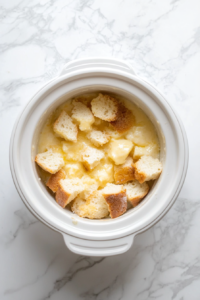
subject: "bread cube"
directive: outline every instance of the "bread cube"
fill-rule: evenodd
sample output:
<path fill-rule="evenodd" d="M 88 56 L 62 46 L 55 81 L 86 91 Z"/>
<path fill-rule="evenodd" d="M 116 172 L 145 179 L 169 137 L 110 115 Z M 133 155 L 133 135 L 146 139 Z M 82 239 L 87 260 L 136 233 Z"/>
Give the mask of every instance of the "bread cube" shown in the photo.
<path fill-rule="evenodd" d="M 114 127 L 114 128 L 117 132 L 121 133 L 125 133 L 127 131 L 134 125 L 135 119 L 131 111 L 121 104 L 120 103 L 119 108 L 117 114 L 117 119 L 109 123 Z"/>
<path fill-rule="evenodd" d="M 127 158 L 124 164 L 117 166 L 114 167 L 114 178 L 116 183 L 118 184 L 122 184 L 135 179 L 135 174 L 134 176 L 135 171 L 134 167 L 133 160 L 131 157 L 127 157 Z"/>
<path fill-rule="evenodd" d="M 128 200 L 132 205 L 133 207 L 137 206 L 142 199 L 146 196 L 149 191 L 149 187 L 147 183 L 145 182 L 141 184 L 137 181 L 133 181 L 124 185 L 125 190 L 126 188 L 126 193 Z"/>
<path fill-rule="evenodd" d="M 126 162 L 125 161 L 133 147 L 133 143 L 132 142 L 125 139 L 120 139 L 118 140 L 112 139 L 109 146 L 108 156 L 114 161 L 116 165 L 122 164 Z"/>
<path fill-rule="evenodd" d="M 103 151 L 97 149 L 86 145 L 84 149 L 81 153 L 82 159 L 82 161 L 84 165 L 87 170 L 91 170 L 99 164 L 101 160 L 104 156 L 105 155 Z"/>
<path fill-rule="evenodd" d="M 59 182 L 61 179 L 65 179 L 66 175 L 63 169 L 60 170 L 56 173 L 51 175 L 51 176 L 47 182 L 46 185 L 48 187 L 55 193 L 57 191 L 59 184 Z"/>
<path fill-rule="evenodd" d="M 123 185 L 117 185 L 108 183 L 105 188 L 101 190 L 101 192 L 105 199 L 107 204 L 108 204 L 108 209 L 110 213 L 111 218 L 116 218 L 126 212 L 127 208 L 127 197 L 125 187 L 124 189 Z"/>
<path fill-rule="evenodd" d="M 93 124 L 95 120 L 93 115 L 89 108 L 81 102 L 74 101 L 71 103 L 75 106 L 74 107 L 72 111 L 72 119 L 76 120 L 79 124 L 79 129 L 82 131 L 87 131 L 91 129 L 91 125 Z"/>
<path fill-rule="evenodd" d="M 49 150 L 43 153 L 41 153 L 37 154 L 35 158 L 35 162 L 43 169 L 48 172 L 52 174 L 54 174 L 60 170 L 64 165 L 64 162 L 62 154 L 55 152 L 54 153 L 52 149 L 49 149 Z"/>
<path fill-rule="evenodd" d="M 53 128 L 54 132 L 58 134 L 58 135 L 66 140 L 72 141 L 75 142 L 77 141 L 77 137 L 78 131 L 77 125 L 76 125 L 72 122 L 72 118 L 64 111 L 62 111 L 62 112 L 58 118 L 55 122 L 53 126 Z"/>
<path fill-rule="evenodd" d="M 91 132 L 87 134 L 87 138 L 96 146 L 98 147 L 103 145 L 109 142 L 110 138 L 110 137 L 107 133 L 100 131 L 96 130 L 92 130 Z"/>
<path fill-rule="evenodd" d="M 99 191 L 95 191 L 90 195 L 86 201 L 82 200 L 80 197 L 77 197 L 74 201 L 71 207 L 72 211 L 81 217 L 92 219 L 101 219 L 106 217 L 109 215 L 108 206 L 104 198 L 100 192 Z"/>
<path fill-rule="evenodd" d="M 86 200 L 83 199 L 79 196 L 75 198 L 73 202 L 72 200 L 71 207 L 72 212 L 76 214 L 81 217 L 84 217 L 85 213 L 84 206 L 85 208 Z"/>
<path fill-rule="evenodd" d="M 77 179 L 61 179 L 59 182 L 58 188 L 56 192 L 56 201 L 60 206 L 64 208 L 67 205 L 80 193 L 84 190 L 84 185 L 81 180 L 82 179 L 75 178 Z"/>
<path fill-rule="evenodd" d="M 162 171 L 162 166 L 161 162 L 157 159 L 155 159 L 150 156 L 143 156 L 134 164 L 135 172 L 135 178 L 141 183 L 142 183 L 146 181 L 153 180 L 157 179 L 160 175 Z"/>
<path fill-rule="evenodd" d="M 92 111 L 95 117 L 97 117 L 105 121 L 112 121 L 116 120 L 117 116 L 118 108 L 118 104 L 117 100 L 108 95 L 103 95 L 100 93 L 97 98 L 95 98 L 91 101 L 91 105 Z"/>

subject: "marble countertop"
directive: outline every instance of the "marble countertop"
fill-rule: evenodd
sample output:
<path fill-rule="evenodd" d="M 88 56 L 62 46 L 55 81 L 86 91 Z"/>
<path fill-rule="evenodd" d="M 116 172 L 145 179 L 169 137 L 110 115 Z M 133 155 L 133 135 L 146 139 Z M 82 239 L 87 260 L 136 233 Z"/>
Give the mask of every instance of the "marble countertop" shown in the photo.
<path fill-rule="evenodd" d="M 11 300 L 41 300 L 50 299 L 62 300 L 66 299 L 73 300 L 121 300 L 148 300 L 152 299 L 167 300 L 200 300 L 200 187 L 198 175 L 200 167 L 199 153 L 200 145 L 199 131 L 200 123 L 200 0 L 117 0 L 113 1 L 103 0 L 31 0 L 0 0 L 0 14 L 1 18 L 0 33 L 0 164 L 0 196 L 1 200 L 0 221 L 0 258 L 0 299 Z M 123 59 L 132 65 L 138 74 L 159 88 L 179 114 L 185 126 L 188 137 L 190 150 L 190 159 L 187 177 L 181 193 L 175 204 L 164 218 L 149 230 L 137 236 L 131 249 L 125 254 L 113 257 L 103 258 L 81 257 L 70 252 L 65 246 L 61 235 L 49 229 L 30 214 L 19 197 L 14 186 L 9 168 L 9 141 L 14 122 L 19 113 L 39 87 L 57 75 L 65 63 L 73 59 L 94 56 L 113 57 Z"/>

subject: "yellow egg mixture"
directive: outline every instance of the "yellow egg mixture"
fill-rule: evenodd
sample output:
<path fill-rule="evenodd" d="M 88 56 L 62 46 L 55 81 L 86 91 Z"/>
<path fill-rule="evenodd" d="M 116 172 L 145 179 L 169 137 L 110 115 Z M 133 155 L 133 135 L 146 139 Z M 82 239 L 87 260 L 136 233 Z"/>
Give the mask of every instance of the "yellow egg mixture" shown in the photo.
<path fill-rule="evenodd" d="M 111 136 L 110 141 L 106 144 L 97 148 L 86 136 L 89 132 L 78 131 L 77 142 L 69 142 L 58 136 L 56 134 L 53 130 L 53 124 L 64 109 L 71 117 L 73 107 L 72 104 L 72 100 L 79 98 L 83 103 L 89 105 L 89 104 L 93 98 L 97 97 L 98 93 L 92 93 L 90 94 L 86 94 L 79 97 L 67 100 L 64 104 L 58 107 L 47 119 L 40 133 L 38 145 L 38 153 L 44 152 L 51 147 L 53 150 L 62 154 L 65 162 L 64 169 L 68 178 L 82 178 L 85 174 L 96 180 L 99 184 L 99 188 L 103 188 L 108 183 L 114 182 L 114 166 L 124 163 L 128 152 L 128 155 L 133 157 L 134 161 L 137 161 L 142 155 L 150 155 L 155 158 L 159 158 L 159 140 L 154 126 L 145 113 L 137 106 L 133 103 L 123 98 L 114 96 L 127 108 L 132 111 L 135 121 L 131 129 L 122 134 L 119 133 L 107 122 L 95 117 L 95 121 L 92 126 L 92 130 L 98 130 L 106 132 Z M 81 152 L 86 143 L 87 145 L 104 151 L 105 156 L 98 165 L 91 171 L 86 170 L 81 161 Z M 45 185 L 50 176 L 49 173 L 39 168 L 40 176 Z"/>

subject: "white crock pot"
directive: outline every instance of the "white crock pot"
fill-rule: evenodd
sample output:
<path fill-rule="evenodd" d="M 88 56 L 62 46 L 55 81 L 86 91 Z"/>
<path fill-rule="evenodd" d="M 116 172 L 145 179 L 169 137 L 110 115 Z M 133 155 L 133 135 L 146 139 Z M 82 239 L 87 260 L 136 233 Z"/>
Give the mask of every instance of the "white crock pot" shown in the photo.
<path fill-rule="evenodd" d="M 106 256 L 119 254 L 125 252 L 131 247 L 135 235 L 149 228 L 165 215 L 176 199 L 182 187 L 186 174 L 188 162 L 188 148 L 186 135 L 182 124 L 177 115 L 166 100 L 156 88 L 136 75 L 130 66 L 123 62 L 112 59 L 84 59 L 68 63 L 61 72 L 60 76 L 50 81 L 42 88 L 37 93 L 29 102 L 18 119 L 13 130 L 10 146 L 10 166 L 14 182 L 19 193 L 25 204 L 34 215 L 49 227 L 61 233 L 68 248 L 78 254 L 92 256 Z M 66 209 L 62 209 L 54 200 L 40 180 L 34 161 L 38 136 L 42 126 L 48 115 L 67 98 L 84 93 L 99 90 L 106 91 L 121 95 L 133 101 L 144 110 L 156 127 L 161 145 L 161 160 L 163 164 L 163 171 L 160 177 L 146 198 L 135 208 L 128 211 L 123 215 L 116 219 L 91 220 L 81 218 Z"/>

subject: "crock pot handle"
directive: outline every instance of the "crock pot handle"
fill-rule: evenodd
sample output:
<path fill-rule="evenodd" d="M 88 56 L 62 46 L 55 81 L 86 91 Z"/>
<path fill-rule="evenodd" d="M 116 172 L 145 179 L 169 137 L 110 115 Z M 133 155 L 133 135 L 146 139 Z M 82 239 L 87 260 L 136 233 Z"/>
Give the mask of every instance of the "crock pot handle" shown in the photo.
<path fill-rule="evenodd" d="M 66 246 L 73 252 L 80 255 L 89 256 L 101 256 L 99 257 L 107 256 L 111 256 L 121 254 L 129 250 L 133 243 L 134 237 L 134 235 L 127 236 L 119 239 L 117 239 L 106 241 L 102 241 L 86 240 L 74 237 L 64 234 L 63 235 L 63 236 Z"/>
<path fill-rule="evenodd" d="M 106 68 L 119 69 L 126 72 L 136 75 L 135 71 L 134 70 L 130 64 L 129 66 L 129 63 L 116 59 L 108 58 L 95 57 L 97 58 L 87 58 L 79 59 L 71 61 L 66 64 L 65 64 L 60 73 L 59 76 L 65 75 L 74 71 L 79 70 L 83 68 L 94 68 L 98 67 Z"/>

